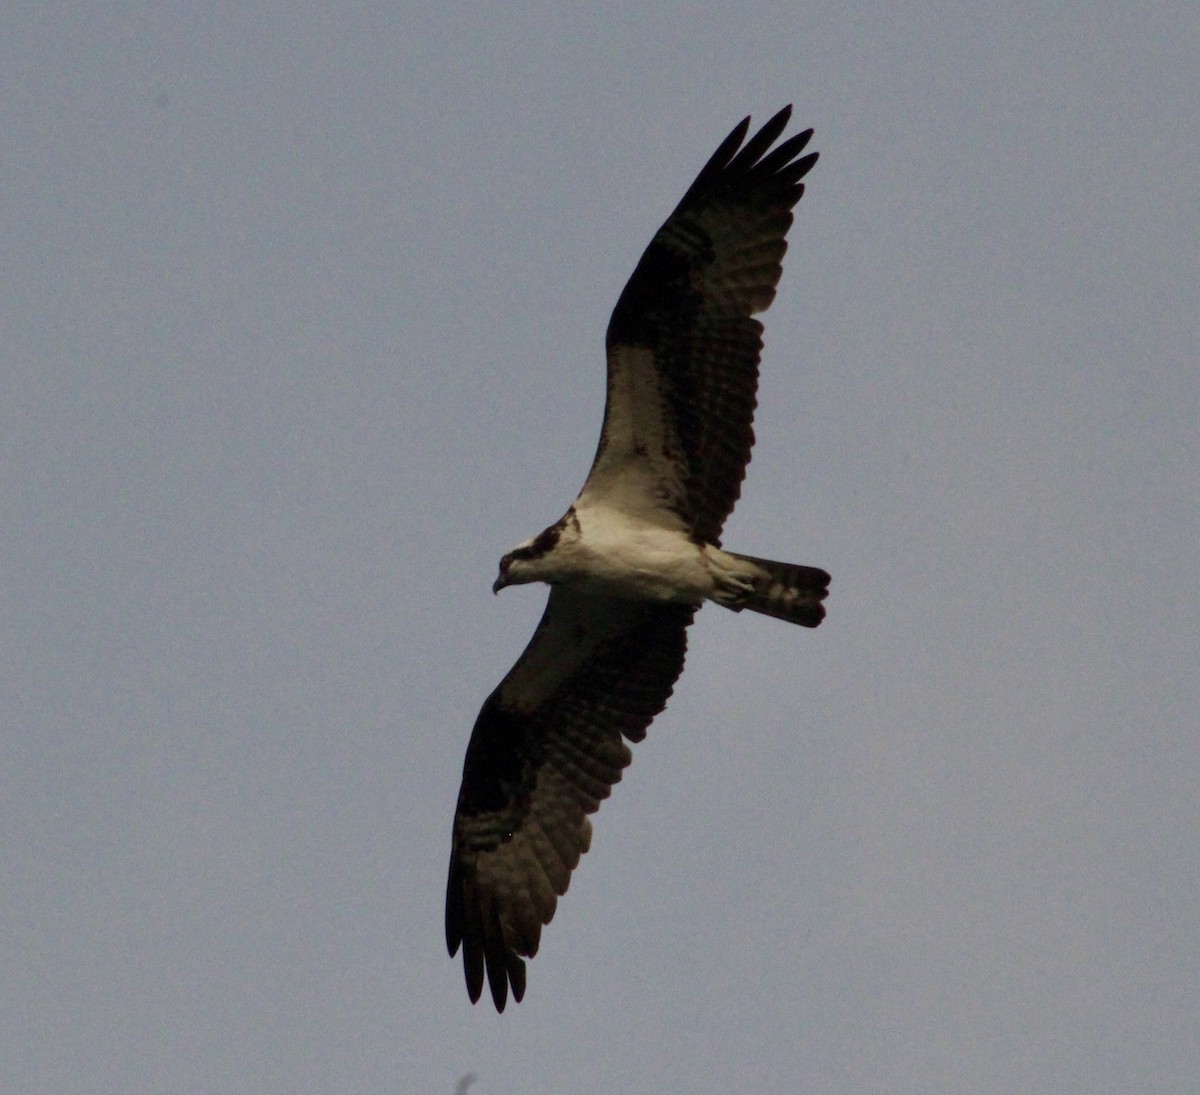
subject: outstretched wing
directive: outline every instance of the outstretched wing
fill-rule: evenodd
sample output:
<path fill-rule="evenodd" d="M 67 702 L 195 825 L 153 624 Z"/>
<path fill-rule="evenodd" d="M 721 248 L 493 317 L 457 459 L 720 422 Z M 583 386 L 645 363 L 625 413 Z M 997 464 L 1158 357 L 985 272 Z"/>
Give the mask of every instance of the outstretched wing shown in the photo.
<path fill-rule="evenodd" d="M 601 441 L 580 502 L 598 500 L 634 512 L 671 515 L 698 540 L 718 544 L 721 530 L 739 495 L 754 438 L 752 426 L 763 326 L 751 316 L 766 309 L 774 298 L 794 206 L 803 194 L 802 178 L 817 160 L 816 152 L 798 158 L 811 136 L 811 129 L 793 136 L 771 150 L 790 118 L 790 106 L 779 112 L 743 145 L 751 119 L 744 119 L 718 148 L 646 250 L 618 300 L 607 331 L 608 391 Z"/>
<path fill-rule="evenodd" d="M 516 665 L 484 704 L 470 738 L 454 824 L 446 907 L 446 940 L 452 957 L 462 945 L 467 989 L 473 1003 L 481 994 L 485 971 L 497 1009 L 503 1011 L 510 983 L 516 1001 L 525 993 L 525 958 L 536 954 L 542 926 L 549 923 L 581 854 L 589 848 L 592 829 L 587 815 L 596 811 L 632 758 L 624 739 L 641 741 L 650 722 L 663 708 L 683 667 L 687 628 L 695 612 L 694 606 L 623 601 L 553 588 L 539 627 Z"/>

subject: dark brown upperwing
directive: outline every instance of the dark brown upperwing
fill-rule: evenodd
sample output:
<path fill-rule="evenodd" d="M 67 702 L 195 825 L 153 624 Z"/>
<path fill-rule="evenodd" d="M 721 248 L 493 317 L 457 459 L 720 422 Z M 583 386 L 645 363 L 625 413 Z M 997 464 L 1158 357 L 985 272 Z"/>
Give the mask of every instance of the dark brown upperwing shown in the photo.
<path fill-rule="evenodd" d="M 694 606 L 621 601 L 553 588 L 541 624 L 516 665 L 482 707 L 469 742 L 454 825 L 446 905 L 446 941 L 452 957 L 462 945 L 466 983 L 472 1003 L 480 998 L 485 972 L 496 1008 L 503 1012 L 510 983 L 515 1000 L 520 1001 L 525 989 L 525 957 L 536 955 L 542 926 L 548 924 L 592 833 L 588 815 L 596 811 L 632 758 L 623 738 L 639 742 L 653 717 L 662 710 L 683 667 L 687 627 L 696 612 Z"/>
<path fill-rule="evenodd" d="M 597 463 L 602 458 L 611 415 L 632 413 L 628 407 L 614 406 L 614 391 L 661 391 L 668 412 L 682 453 L 670 455 L 685 462 L 686 519 L 699 541 L 718 543 L 723 524 L 737 500 L 751 451 L 762 325 L 750 316 L 767 308 L 774 298 L 794 206 L 805 191 L 800 180 L 818 159 L 815 152 L 797 159 L 813 132 L 798 133 L 771 150 L 790 118 L 790 105 L 767 122 L 743 147 L 750 119 L 743 120 L 721 144 L 647 248 L 619 299 L 608 326 L 609 396 Z M 652 367 L 660 374 L 655 385 L 614 385 L 613 368 Z M 642 355 L 620 353 L 629 347 L 649 347 L 653 353 L 652 364 Z"/>

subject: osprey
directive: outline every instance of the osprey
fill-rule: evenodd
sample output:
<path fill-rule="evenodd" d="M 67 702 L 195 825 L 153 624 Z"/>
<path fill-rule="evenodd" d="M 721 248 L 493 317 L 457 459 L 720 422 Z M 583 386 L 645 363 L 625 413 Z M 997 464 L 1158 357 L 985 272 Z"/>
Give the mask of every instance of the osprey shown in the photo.
<path fill-rule="evenodd" d="M 525 957 L 532 957 L 591 835 L 590 819 L 632 758 L 624 739 L 641 741 L 652 718 L 663 709 L 683 668 L 687 626 L 706 599 L 736 611 L 748 609 L 807 627 L 820 624 L 830 576 L 824 570 L 735 554 L 720 547 L 721 528 L 738 498 L 751 451 L 762 325 L 751 316 L 771 305 L 779 281 L 787 231 L 817 153 L 800 156 L 813 131 L 798 133 L 772 149 L 791 116 L 789 105 L 746 141 L 750 118 L 743 120 L 720 145 L 649 245 L 616 303 L 607 331 L 607 398 L 601 437 L 590 473 L 576 501 L 559 521 L 502 557 L 493 590 L 534 581 L 551 585 L 547 607 L 530 644 L 481 709 L 469 741 L 453 829 L 445 918 L 446 941 L 452 958 L 462 945 L 467 990 L 473 1003 L 481 996 L 485 972 L 497 1010 L 525 993 Z"/>

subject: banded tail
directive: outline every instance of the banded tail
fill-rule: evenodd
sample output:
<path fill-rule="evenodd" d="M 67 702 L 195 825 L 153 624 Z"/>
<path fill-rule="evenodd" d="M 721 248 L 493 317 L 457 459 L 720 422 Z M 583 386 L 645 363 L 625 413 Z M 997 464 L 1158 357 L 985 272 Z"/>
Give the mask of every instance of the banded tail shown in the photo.
<path fill-rule="evenodd" d="M 806 627 L 817 627 L 826 615 L 822 602 L 827 595 L 831 575 L 819 568 L 762 559 L 730 552 L 740 560 L 755 566 L 759 573 L 754 577 L 754 589 L 736 606 L 734 610 L 747 609 Z"/>

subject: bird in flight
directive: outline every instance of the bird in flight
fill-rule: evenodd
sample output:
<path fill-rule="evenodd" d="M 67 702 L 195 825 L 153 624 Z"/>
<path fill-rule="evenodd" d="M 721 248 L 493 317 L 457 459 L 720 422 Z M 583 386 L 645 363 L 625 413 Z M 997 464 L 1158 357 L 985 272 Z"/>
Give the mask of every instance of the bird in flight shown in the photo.
<path fill-rule="evenodd" d="M 632 759 L 624 738 L 637 743 L 665 704 L 684 665 L 687 628 L 706 599 L 738 612 L 745 608 L 810 628 L 821 623 L 830 576 L 822 569 L 750 557 L 720 548 L 722 527 L 737 501 L 751 451 L 763 325 L 753 318 L 773 301 L 796 203 L 818 154 L 803 155 L 811 129 L 776 144 L 791 117 L 789 105 L 747 140 L 748 117 L 722 142 L 650 243 L 619 298 L 606 331 L 607 398 L 599 446 L 582 491 L 560 520 L 503 556 L 493 589 L 538 581 L 551 586 L 547 606 L 530 644 L 480 710 L 468 744 L 453 830 L 445 915 L 446 942 L 452 958 L 462 947 L 467 993 L 476 1003 L 487 979 L 497 1011 L 525 995 L 526 967 L 591 836 L 590 818 Z"/>

